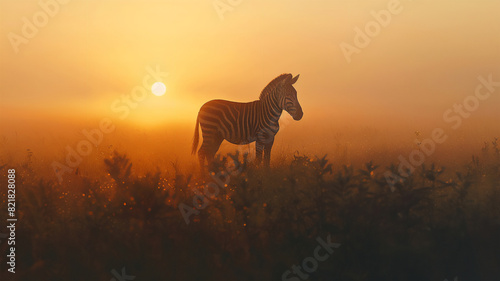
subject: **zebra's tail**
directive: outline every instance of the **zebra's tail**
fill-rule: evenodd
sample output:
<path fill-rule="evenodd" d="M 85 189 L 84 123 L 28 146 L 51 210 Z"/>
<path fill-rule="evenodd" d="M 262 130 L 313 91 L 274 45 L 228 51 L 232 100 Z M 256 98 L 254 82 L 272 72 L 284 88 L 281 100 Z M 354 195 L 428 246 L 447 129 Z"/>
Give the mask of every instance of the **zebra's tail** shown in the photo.
<path fill-rule="evenodd" d="M 193 156 L 196 152 L 198 147 L 199 139 L 199 117 L 198 115 L 196 122 L 194 137 L 193 139 L 192 152 Z"/>

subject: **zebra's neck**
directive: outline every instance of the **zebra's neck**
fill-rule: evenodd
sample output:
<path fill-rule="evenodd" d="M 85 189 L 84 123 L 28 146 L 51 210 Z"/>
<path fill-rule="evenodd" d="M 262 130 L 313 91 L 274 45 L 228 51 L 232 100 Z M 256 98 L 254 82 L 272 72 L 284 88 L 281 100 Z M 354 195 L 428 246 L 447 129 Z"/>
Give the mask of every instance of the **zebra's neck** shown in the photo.
<path fill-rule="evenodd" d="M 280 96 L 281 95 L 270 95 L 265 98 L 266 99 L 261 100 L 262 106 L 262 115 L 261 122 L 266 125 L 277 124 L 283 110 L 282 106 L 283 102 Z"/>

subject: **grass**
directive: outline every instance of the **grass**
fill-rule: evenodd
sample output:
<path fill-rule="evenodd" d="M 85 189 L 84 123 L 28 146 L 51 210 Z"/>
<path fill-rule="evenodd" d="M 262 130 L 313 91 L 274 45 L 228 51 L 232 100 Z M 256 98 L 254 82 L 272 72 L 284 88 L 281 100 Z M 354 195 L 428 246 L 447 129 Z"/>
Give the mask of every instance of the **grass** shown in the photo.
<path fill-rule="evenodd" d="M 18 211 L 16 280 L 111 280 L 113 268 L 119 273 L 123 267 L 138 280 L 281 280 L 282 273 L 311 255 L 317 245 L 316 237 L 330 237 L 341 246 L 309 276 L 309 280 L 451 280 L 500 280 L 500 155 L 497 140 L 484 146 L 482 157 L 476 157 L 461 171 L 444 173 L 444 167 L 424 164 L 406 180 L 397 184 L 393 193 L 383 176 L 385 169 L 370 162 L 359 169 L 347 166 L 335 168 L 327 157 L 318 158 L 295 154 L 293 161 L 283 162 L 269 171 L 256 167 L 240 156 L 240 165 L 245 167 L 242 172 L 231 176 L 228 185 L 186 224 L 178 208 L 179 202 L 193 206 L 193 195 L 203 191 L 203 186 L 211 180 L 174 166 L 170 169 L 143 175 L 134 174 L 130 161 L 125 155 L 117 153 L 105 161 L 107 177 L 96 179 L 75 175 L 61 184 L 38 177 L 30 162 L 17 167 L 17 205 Z M 4 261 L 0 267 L 2 280 L 11 280 Z M 229 159 L 223 157 L 216 161 L 216 170 L 223 170 Z M 0 250 L 7 252 L 7 243 L 1 241 Z M 5 221 L 7 212 L 1 211 L 0 220 Z M 2 189 L 2 201 L 6 202 L 6 189 Z M 1 181 L 6 182 L 5 173 Z"/>

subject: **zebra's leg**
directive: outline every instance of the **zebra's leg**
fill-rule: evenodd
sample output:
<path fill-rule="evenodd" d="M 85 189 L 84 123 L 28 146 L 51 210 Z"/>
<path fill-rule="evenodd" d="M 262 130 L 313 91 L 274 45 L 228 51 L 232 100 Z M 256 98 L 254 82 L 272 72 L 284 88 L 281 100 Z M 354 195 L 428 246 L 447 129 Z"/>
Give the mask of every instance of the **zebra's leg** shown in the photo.
<path fill-rule="evenodd" d="M 256 150 L 256 164 L 259 165 L 260 165 L 262 161 L 262 157 L 264 148 L 264 143 L 257 141 L 255 146 Z"/>
<path fill-rule="evenodd" d="M 200 148 L 198 152 L 198 156 L 200 168 L 200 171 L 203 175 L 204 169 L 204 161 L 206 157 L 206 156 L 203 150 Z"/>
<path fill-rule="evenodd" d="M 270 160 L 272 147 L 274 142 L 274 137 L 273 139 L 266 143 L 264 147 L 264 163 L 265 167 L 269 167 L 270 165 Z"/>
<path fill-rule="evenodd" d="M 213 160 L 223 140 L 222 135 L 221 137 L 218 133 L 217 135 L 211 136 L 210 138 L 206 138 L 207 141 L 205 143 L 205 137 L 202 145 L 200 149 L 200 152 L 202 152 L 202 157 L 200 154 L 200 163 L 203 164 L 205 158 L 207 160 L 207 164 L 209 169 L 212 169 L 213 164 Z"/>

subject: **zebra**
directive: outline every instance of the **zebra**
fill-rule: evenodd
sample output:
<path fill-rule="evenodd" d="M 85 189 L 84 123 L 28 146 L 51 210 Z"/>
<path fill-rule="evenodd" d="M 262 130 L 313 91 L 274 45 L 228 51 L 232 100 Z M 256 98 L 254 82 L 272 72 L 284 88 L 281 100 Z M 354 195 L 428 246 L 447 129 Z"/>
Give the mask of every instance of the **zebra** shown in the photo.
<path fill-rule="evenodd" d="M 290 74 L 282 74 L 274 79 L 263 89 L 258 100 L 246 103 L 235 102 L 224 100 L 212 100 L 204 104 L 200 109 L 197 117 L 192 148 L 192 155 L 196 154 L 199 140 L 199 126 L 201 126 L 203 142 L 198 152 L 200 167 L 204 166 L 205 158 L 210 166 L 215 155 L 224 139 L 231 143 L 241 145 L 256 142 L 256 163 L 261 164 L 264 153 L 264 165 L 269 168 L 271 151 L 275 136 L 279 129 L 279 119 L 284 109 L 296 120 L 302 120 L 303 112 L 297 97 L 297 92 L 293 86 L 298 79 L 299 75 L 294 77 Z"/>

